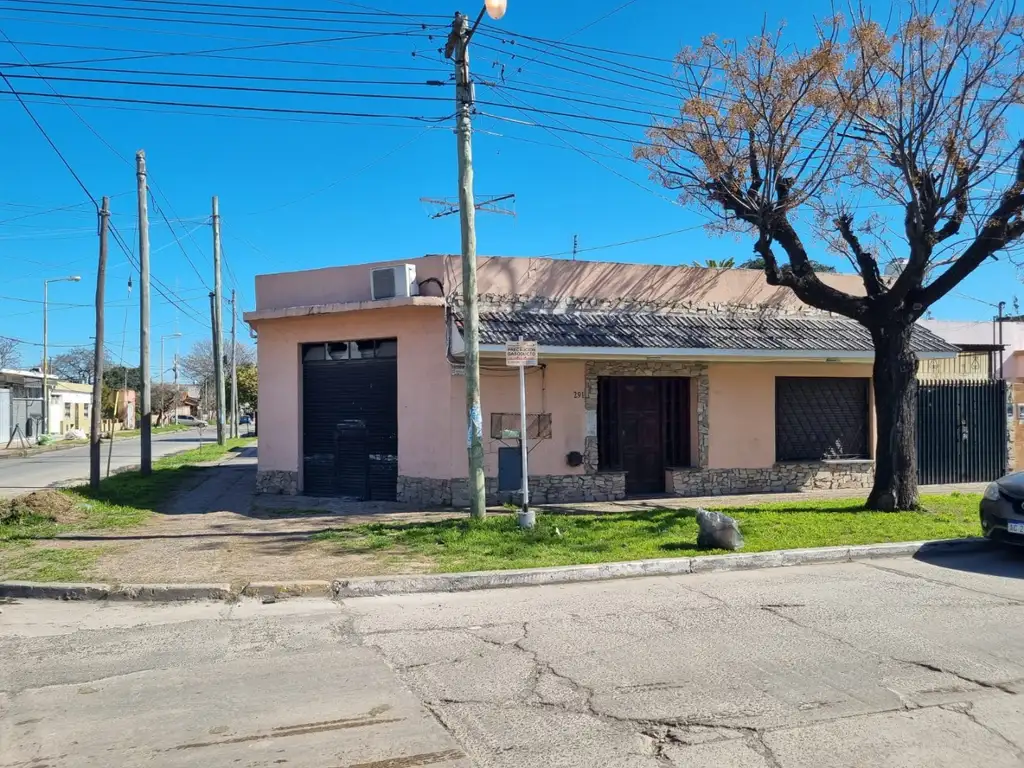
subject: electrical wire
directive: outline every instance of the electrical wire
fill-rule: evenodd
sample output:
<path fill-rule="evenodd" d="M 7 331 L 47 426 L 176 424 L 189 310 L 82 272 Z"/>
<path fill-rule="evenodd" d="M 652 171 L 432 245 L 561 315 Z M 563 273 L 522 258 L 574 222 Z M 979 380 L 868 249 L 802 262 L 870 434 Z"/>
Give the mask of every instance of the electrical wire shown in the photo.
<path fill-rule="evenodd" d="M 246 112 L 264 112 L 274 114 L 288 114 L 351 117 L 373 119 L 395 119 L 419 122 L 444 122 L 453 118 L 452 114 L 444 116 L 429 116 L 340 111 L 245 105 L 214 104 L 150 99 L 141 99 L 75 94 L 50 94 L 26 91 L 17 92 L 12 89 L 12 93 L 17 93 L 20 102 L 24 96 L 35 97 L 43 97 L 54 96 L 61 99 L 66 99 L 118 103 L 182 107 L 186 108 L 219 109 Z"/>

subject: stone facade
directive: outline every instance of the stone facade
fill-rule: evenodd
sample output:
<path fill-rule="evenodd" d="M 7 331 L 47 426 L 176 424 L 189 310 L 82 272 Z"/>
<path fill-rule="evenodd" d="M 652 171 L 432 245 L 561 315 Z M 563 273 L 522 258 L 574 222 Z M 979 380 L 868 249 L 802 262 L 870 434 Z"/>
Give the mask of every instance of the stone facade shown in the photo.
<path fill-rule="evenodd" d="M 695 378 L 697 382 L 696 415 L 697 434 L 696 457 L 698 467 L 707 467 L 710 441 L 709 418 L 709 397 L 710 387 L 706 364 L 701 362 L 658 360 L 603 360 L 587 362 L 585 370 L 585 400 L 587 431 L 584 443 L 584 466 L 589 474 L 597 473 L 600 459 L 597 434 L 598 378 L 604 376 L 637 377 L 647 376 Z"/>
<path fill-rule="evenodd" d="M 257 472 L 256 487 L 256 492 L 260 494 L 285 495 L 298 495 L 299 476 L 297 471 L 266 470 Z"/>
<path fill-rule="evenodd" d="M 452 504 L 452 481 L 445 479 L 400 476 L 397 481 L 397 501 L 426 508 L 448 506 Z"/>
<path fill-rule="evenodd" d="M 613 501 L 625 498 L 625 472 L 604 472 L 592 474 L 530 476 L 530 503 L 551 504 L 593 501 Z M 454 478 L 450 481 L 418 478 L 399 478 L 400 500 L 406 503 L 427 506 L 438 506 L 449 505 L 457 507 L 469 506 L 468 482 L 466 478 Z M 486 477 L 486 502 L 490 505 L 519 502 L 519 491 L 499 491 L 497 477 Z M 448 495 L 441 497 L 444 488 Z"/>
<path fill-rule="evenodd" d="M 875 462 L 868 460 L 851 460 L 847 461 L 797 462 L 778 463 L 766 468 L 709 469 L 687 468 L 670 469 L 666 471 L 666 491 L 677 496 L 704 496 L 752 493 L 796 492 L 814 490 L 870 488 L 873 480 Z"/>

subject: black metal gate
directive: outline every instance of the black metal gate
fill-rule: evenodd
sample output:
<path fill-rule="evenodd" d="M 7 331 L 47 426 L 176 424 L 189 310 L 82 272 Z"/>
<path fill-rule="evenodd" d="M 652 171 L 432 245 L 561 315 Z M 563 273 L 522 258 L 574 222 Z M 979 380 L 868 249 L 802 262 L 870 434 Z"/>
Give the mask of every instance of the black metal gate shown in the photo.
<path fill-rule="evenodd" d="M 320 496 L 335 496 L 363 500 L 392 500 L 396 499 L 398 438 L 397 417 L 397 343 L 392 339 L 303 345 L 303 426 L 304 494 Z"/>
<path fill-rule="evenodd" d="M 921 484 L 931 484 L 992 481 L 1005 474 L 1007 465 L 1007 406 L 1005 381 L 947 381 L 922 383 L 918 387 L 917 424 L 918 474 Z"/>

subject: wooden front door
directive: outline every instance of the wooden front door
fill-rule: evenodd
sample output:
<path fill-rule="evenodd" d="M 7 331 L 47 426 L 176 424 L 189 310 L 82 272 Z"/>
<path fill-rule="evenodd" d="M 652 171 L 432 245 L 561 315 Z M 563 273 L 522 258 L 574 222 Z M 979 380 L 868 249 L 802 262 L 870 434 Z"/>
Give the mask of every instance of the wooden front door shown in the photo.
<path fill-rule="evenodd" d="M 665 465 L 662 434 L 663 416 L 662 411 L 661 380 L 652 378 L 624 378 L 619 380 L 619 394 L 622 466 L 626 473 L 626 492 L 631 495 L 663 492 Z"/>
<path fill-rule="evenodd" d="M 598 382 L 598 440 L 599 470 L 626 472 L 626 490 L 628 495 L 646 495 L 665 492 L 665 469 L 690 466 L 690 379 L 681 377 L 601 377 Z"/>

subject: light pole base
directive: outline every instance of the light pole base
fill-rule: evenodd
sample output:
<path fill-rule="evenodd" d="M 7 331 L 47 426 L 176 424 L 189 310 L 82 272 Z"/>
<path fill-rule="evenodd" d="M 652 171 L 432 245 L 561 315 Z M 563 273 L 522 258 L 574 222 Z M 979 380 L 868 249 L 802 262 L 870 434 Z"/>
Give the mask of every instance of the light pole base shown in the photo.
<path fill-rule="evenodd" d="M 524 507 L 518 511 L 518 524 L 521 529 L 533 529 L 536 524 L 536 518 L 535 511 L 527 507 Z"/>

